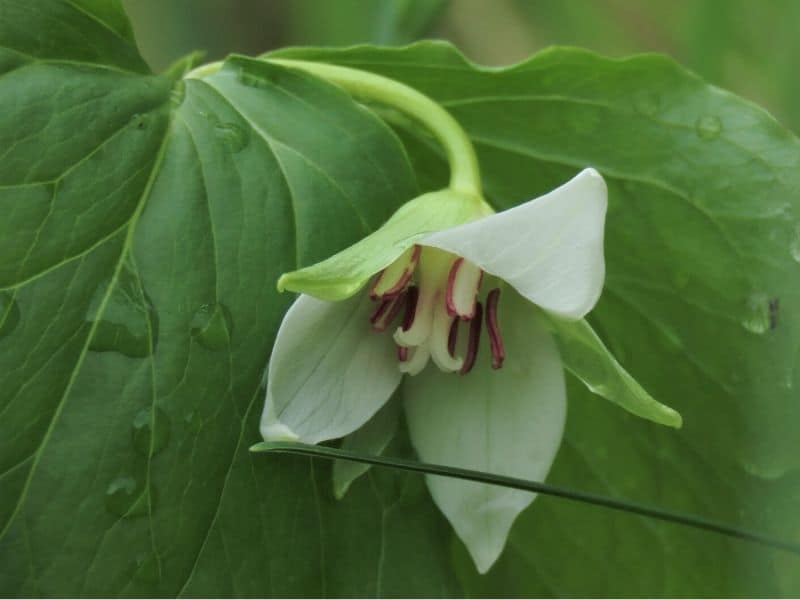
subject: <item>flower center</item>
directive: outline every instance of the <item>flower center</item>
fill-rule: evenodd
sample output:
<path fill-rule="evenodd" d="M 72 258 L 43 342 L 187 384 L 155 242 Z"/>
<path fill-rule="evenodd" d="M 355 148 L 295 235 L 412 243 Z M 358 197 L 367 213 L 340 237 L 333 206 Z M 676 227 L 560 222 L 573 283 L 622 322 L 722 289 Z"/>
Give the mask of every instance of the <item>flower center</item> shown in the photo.
<path fill-rule="evenodd" d="M 439 249 L 415 245 L 404 253 L 376 277 L 370 289 L 370 297 L 378 304 L 370 320 L 376 332 L 383 332 L 399 322 L 392 336 L 397 345 L 397 354 L 400 370 L 411 375 L 419 374 L 431 359 L 442 371 L 466 374 L 475 366 L 484 318 L 489 338 L 492 366 L 495 370 L 502 366 L 505 354 L 497 317 L 500 288 L 495 288 L 487 293 L 484 304 L 479 300 L 483 279 L 483 271 L 471 262 Z M 458 336 L 463 321 L 466 336 Z"/>

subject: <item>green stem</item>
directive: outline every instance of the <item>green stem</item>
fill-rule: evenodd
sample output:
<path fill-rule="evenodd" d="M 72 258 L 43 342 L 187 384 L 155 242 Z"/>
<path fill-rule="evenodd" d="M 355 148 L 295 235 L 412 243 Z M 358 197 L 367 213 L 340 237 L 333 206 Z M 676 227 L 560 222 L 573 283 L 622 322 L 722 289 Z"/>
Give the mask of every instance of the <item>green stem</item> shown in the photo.
<path fill-rule="evenodd" d="M 266 58 L 265 61 L 281 66 L 300 69 L 338 86 L 356 99 L 378 103 L 394 108 L 410 116 L 427 128 L 442 146 L 450 166 L 450 188 L 481 197 L 481 183 L 478 162 L 470 139 L 458 122 L 440 105 L 425 95 L 410 87 L 391 79 L 361 70 L 322 63 L 287 59 Z M 200 78 L 217 72 L 222 66 L 221 61 L 202 66 L 190 72 L 186 77 Z"/>

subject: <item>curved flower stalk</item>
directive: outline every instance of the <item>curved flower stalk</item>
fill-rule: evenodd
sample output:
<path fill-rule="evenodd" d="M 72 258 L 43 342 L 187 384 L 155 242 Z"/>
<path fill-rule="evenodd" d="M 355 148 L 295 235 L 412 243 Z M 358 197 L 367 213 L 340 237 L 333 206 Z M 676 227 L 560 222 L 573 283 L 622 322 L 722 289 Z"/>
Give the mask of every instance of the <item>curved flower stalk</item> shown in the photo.
<path fill-rule="evenodd" d="M 317 443 L 349 436 L 350 444 L 380 451 L 386 446 L 396 424 L 395 411 L 383 408 L 405 378 L 400 394 L 412 443 L 423 461 L 537 480 L 545 479 L 559 447 L 566 417 L 566 395 L 562 363 L 598 393 L 643 417 L 678 427 L 678 414 L 653 400 L 625 373 L 582 319 L 594 307 L 602 290 L 605 273 L 603 239 L 607 200 L 606 184 L 598 172 L 589 168 L 546 195 L 496 215 L 482 197 L 477 161 L 469 139 L 454 119 L 436 103 L 400 83 L 353 69 L 292 60 L 271 60 L 330 80 L 356 97 L 391 105 L 417 119 L 438 138 L 451 165 L 451 180 L 448 188 L 422 195 L 401 207 L 382 227 L 354 245 L 317 264 L 281 276 L 277 288 L 300 293 L 280 325 L 268 370 L 267 396 L 260 426 L 264 439 Z M 533 493 L 429 475 L 426 481 L 434 499 L 468 549 L 479 571 L 486 572 L 500 555 L 514 520 L 535 498 Z M 339 495 L 362 470 L 334 470 Z M 199 78 L 219 67 L 210 65 L 189 74 Z"/>

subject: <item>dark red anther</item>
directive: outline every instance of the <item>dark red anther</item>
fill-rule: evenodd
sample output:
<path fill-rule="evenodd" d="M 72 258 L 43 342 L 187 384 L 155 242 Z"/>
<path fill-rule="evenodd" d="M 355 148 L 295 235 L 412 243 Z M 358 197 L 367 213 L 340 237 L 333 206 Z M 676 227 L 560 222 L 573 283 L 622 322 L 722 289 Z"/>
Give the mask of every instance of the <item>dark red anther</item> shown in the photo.
<path fill-rule="evenodd" d="M 448 336 L 448 351 L 451 357 L 455 357 L 455 353 L 458 335 L 459 319 L 454 318 L 451 324 Z"/>
<path fill-rule="evenodd" d="M 486 324 L 490 339 L 490 344 L 492 356 L 492 369 L 498 369 L 502 367 L 505 356 L 505 352 L 503 343 L 499 328 L 497 316 L 497 309 L 500 293 L 500 288 L 495 288 L 489 292 L 487 299 L 487 305 Z"/>
<path fill-rule="evenodd" d="M 408 359 L 408 347 L 401 346 L 397 346 L 397 357 L 400 362 L 406 362 Z"/>
<path fill-rule="evenodd" d="M 388 298 L 383 299 L 377 309 L 370 318 L 370 321 L 373 325 L 374 330 L 378 332 L 383 332 L 393 323 L 405 303 L 407 292 L 402 292 L 401 294 Z"/>
<path fill-rule="evenodd" d="M 470 326 L 469 337 L 466 354 L 460 373 L 463 375 L 469 373 L 472 369 L 475 363 L 478 354 L 481 330 L 483 309 L 480 302 L 476 302 L 475 307 L 475 313 L 474 317 L 470 322 Z"/>
<path fill-rule="evenodd" d="M 448 314 L 452 317 L 457 317 L 458 313 L 454 305 L 453 296 L 456 277 L 459 270 L 463 263 L 464 259 L 459 256 L 453 263 L 449 272 L 446 289 L 445 300 Z"/>
<path fill-rule="evenodd" d="M 395 299 L 383 299 L 377 308 L 370 318 L 370 323 L 375 324 L 386 312 Z"/>
<path fill-rule="evenodd" d="M 406 296 L 406 308 L 403 320 L 402 327 L 403 331 L 408 331 L 413 324 L 415 316 L 419 293 L 417 286 L 412 286 L 408 288 Z"/>
<path fill-rule="evenodd" d="M 377 277 L 374 281 L 370 289 L 370 297 L 374 300 L 380 298 L 384 299 L 393 297 L 404 291 L 410 280 L 421 255 L 422 247 L 415 244 L 409 265 L 403 271 L 400 277 L 393 286 L 382 294 L 377 294 L 375 290 L 385 273 L 385 269 L 379 273 Z"/>

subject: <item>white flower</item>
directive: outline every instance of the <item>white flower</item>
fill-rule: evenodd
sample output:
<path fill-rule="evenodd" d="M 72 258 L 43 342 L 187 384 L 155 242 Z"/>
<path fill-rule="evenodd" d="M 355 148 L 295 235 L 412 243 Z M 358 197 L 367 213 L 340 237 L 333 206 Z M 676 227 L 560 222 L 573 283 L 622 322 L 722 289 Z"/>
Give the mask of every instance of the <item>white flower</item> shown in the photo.
<path fill-rule="evenodd" d="M 266 441 L 289 440 L 316 443 L 346 436 L 364 425 L 390 398 L 406 373 L 408 377 L 401 392 L 411 441 L 423 461 L 536 480 L 544 480 L 559 448 L 566 415 L 566 396 L 562 364 L 555 343 L 545 327 L 542 310 L 561 320 L 579 320 L 593 308 L 601 293 L 605 272 L 603 241 L 607 196 L 605 181 L 594 169 L 587 169 L 555 191 L 495 215 L 474 208 L 456 217 L 411 216 L 412 208 L 400 210 L 386 226 L 357 245 L 320 264 L 286 276 L 281 284 L 290 289 L 313 293 L 323 300 L 302 293 L 287 312 L 278 333 L 269 367 L 266 403 L 260 429 Z M 429 475 L 426 480 L 434 500 L 466 545 L 480 573 L 488 570 L 501 553 L 513 521 L 535 498 L 532 493 Z M 368 287 L 364 278 L 378 275 Z M 424 202 L 437 202 L 435 193 Z"/>

